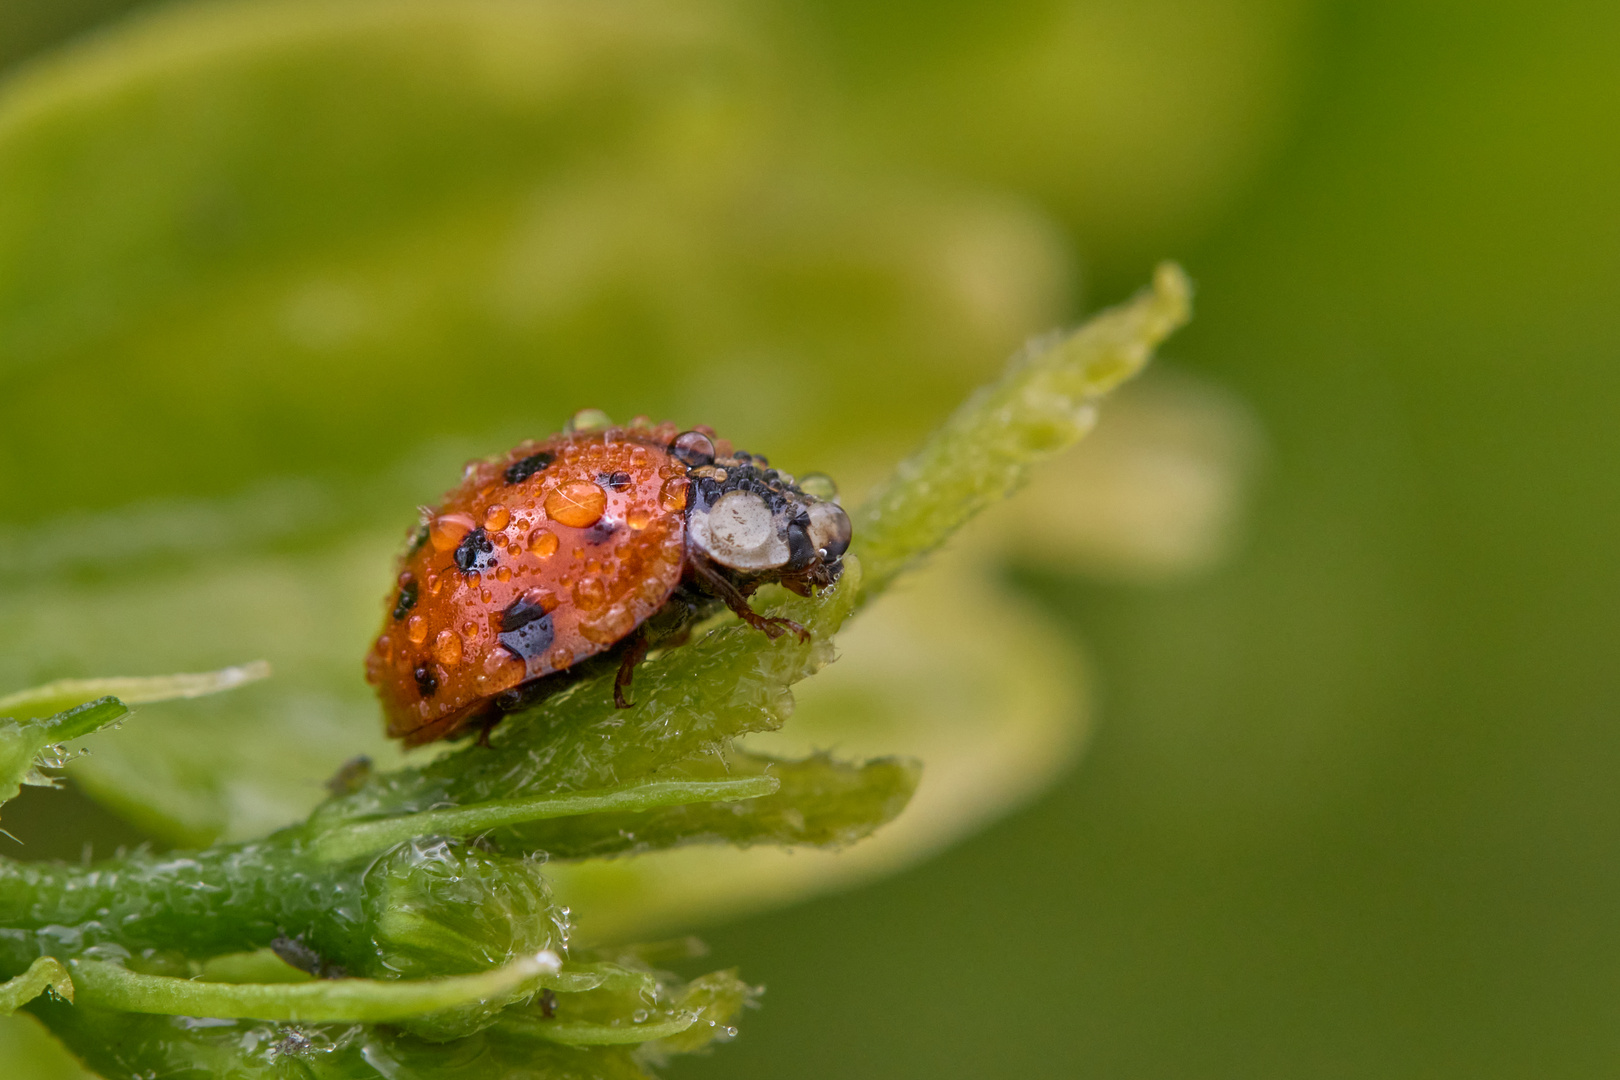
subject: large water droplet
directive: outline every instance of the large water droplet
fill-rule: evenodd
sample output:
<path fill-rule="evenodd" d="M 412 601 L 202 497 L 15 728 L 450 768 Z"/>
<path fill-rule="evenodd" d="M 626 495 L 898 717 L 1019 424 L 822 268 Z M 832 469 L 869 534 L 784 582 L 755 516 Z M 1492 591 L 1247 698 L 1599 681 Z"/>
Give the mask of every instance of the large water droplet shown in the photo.
<path fill-rule="evenodd" d="M 580 410 L 573 415 L 565 426 L 565 431 L 572 433 L 593 431 L 605 429 L 612 425 L 612 420 L 605 412 L 599 409 L 588 408 Z"/>
<path fill-rule="evenodd" d="M 680 512 L 686 509 L 690 482 L 685 476 L 668 479 L 663 485 L 660 494 L 660 504 L 667 510 L 671 512 Z"/>
<path fill-rule="evenodd" d="M 819 472 L 813 472 L 802 477 L 799 481 L 797 487 L 806 494 L 823 501 L 831 501 L 837 497 L 838 491 L 836 484 L 830 476 Z"/>
<path fill-rule="evenodd" d="M 477 528 L 477 522 L 469 515 L 462 513 L 450 513 L 436 516 L 429 525 L 429 537 L 436 551 L 446 552 L 456 549 L 467 535 Z"/>
<path fill-rule="evenodd" d="M 585 528 L 595 524 L 603 515 L 606 505 L 606 492 L 598 484 L 588 481 L 573 481 L 554 490 L 546 499 L 545 509 L 551 519 L 569 527 Z"/>
<path fill-rule="evenodd" d="M 702 431 L 690 430 L 677 436 L 670 447 L 671 454 L 688 466 L 694 468 L 713 464 L 716 450 L 713 440 Z"/>

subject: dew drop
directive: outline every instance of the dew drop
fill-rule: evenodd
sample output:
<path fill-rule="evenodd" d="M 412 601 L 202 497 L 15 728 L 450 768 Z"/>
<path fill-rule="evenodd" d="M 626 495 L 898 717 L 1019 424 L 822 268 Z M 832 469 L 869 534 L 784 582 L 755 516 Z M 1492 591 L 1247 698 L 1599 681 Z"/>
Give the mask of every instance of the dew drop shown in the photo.
<path fill-rule="evenodd" d="M 573 481 L 556 489 L 546 498 L 545 508 L 550 518 L 566 526 L 577 528 L 587 528 L 602 518 L 606 505 L 606 492 L 598 484 L 588 481 Z"/>
<path fill-rule="evenodd" d="M 565 427 L 566 432 L 585 432 L 605 429 L 612 424 L 611 418 L 601 409 L 588 408 L 579 410 L 570 418 Z"/>
<path fill-rule="evenodd" d="M 638 532 L 646 528 L 652 518 L 651 512 L 643 507 L 637 507 L 629 511 L 626 517 L 626 522 L 630 529 Z"/>
<path fill-rule="evenodd" d="M 558 537 L 550 529 L 540 528 L 533 531 L 528 538 L 529 550 L 538 557 L 548 558 L 557 551 L 559 544 Z"/>
<path fill-rule="evenodd" d="M 593 619 L 582 621 L 579 625 L 579 630 L 582 636 L 596 644 L 610 644 L 621 640 L 635 628 L 635 618 L 632 612 L 623 605 L 615 603 Z"/>
<path fill-rule="evenodd" d="M 573 589 L 573 595 L 576 605 L 583 610 L 593 610 L 601 607 L 607 601 L 606 589 L 601 579 L 595 576 L 587 576 L 580 579 Z"/>
<path fill-rule="evenodd" d="M 484 528 L 492 533 L 507 527 L 511 517 L 510 510 L 503 504 L 498 503 L 490 505 L 485 512 L 484 523 Z"/>
<path fill-rule="evenodd" d="M 671 454 L 691 468 L 711 465 L 715 459 L 716 450 L 713 440 L 706 434 L 697 430 L 691 430 L 678 435 L 670 446 Z"/>
<path fill-rule="evenodd" d="M 563 670 L 571 665 L 574 659 L 572 650 L 566 647 L 560 646 L 551 651 L 547 657 L 547 662 L 553 670 Z"/>
<path fill-rule="evenodd" d="M 836 484 L 832 478 L 823 473 L 815 472 L 806 475 L 798 481 L 798 488 L 806 494 L 823 501 L 830 501 L 837 497 L 838 491 Z"/>
<path fill-rule="evenodd" d="M 421 645 L 426 639 L 428 627 L 426 619 L 420 615 L 412 615 L 407 623 L 407 636 L 413 645 Z"/>
<path fill-rule="evenodd" d="M 512 572 L 508 567 L 503 565 L 497 570 L 496 575 L 497 579 L 502 583 L 509 582 L 512 576 Z"/>
<path fill-rule="evenodd" d="M 438 662 L 446 667 L 453 667 L 461 662 L 463 651 L 463 643 L 461 637 L 453 630 L 447 629 L 439 632 L 434 641 L 433 648 L 433 656 Z"/>
<path fill-rule="evenodd" d="M 469 515 L 462 513 L 450 513 L 435 517 L 429 525 L 429 537 L 435 549 L 441 552 L 447 552 L 456 549 L 463 539 L 477 527 L 476 521 Z"/>
<path fill-rule="evenodd" d="M 690 481 L 684 477 L 675 477 L 666 481 L 662 487 L 660 494 L 660 503 L 666 511 L 677 512 L 684 511 L 687 505 L 687 498 Z"/>

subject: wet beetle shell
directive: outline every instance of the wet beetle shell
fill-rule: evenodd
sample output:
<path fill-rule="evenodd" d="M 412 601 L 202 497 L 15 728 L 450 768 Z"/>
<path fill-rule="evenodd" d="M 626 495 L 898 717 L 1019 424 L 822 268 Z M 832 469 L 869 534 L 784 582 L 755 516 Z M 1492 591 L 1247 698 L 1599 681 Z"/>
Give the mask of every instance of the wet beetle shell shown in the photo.
<path fill-rule="evenodd" d="M 686 549 L 687 466 L 668 449 L 676 434 L 673 424 L 654 429 L 581 431 L 523 444 L 498 458 L 470 464 L 462 481 L 423 522 L 402 562 L 382 631 L 366 660 L 366 676 L 380 694 L 389 734 L 415 746 L 455 733 L 497 694 L 573 665 L 615 646 L 664 605 L 681 581 Z"/>

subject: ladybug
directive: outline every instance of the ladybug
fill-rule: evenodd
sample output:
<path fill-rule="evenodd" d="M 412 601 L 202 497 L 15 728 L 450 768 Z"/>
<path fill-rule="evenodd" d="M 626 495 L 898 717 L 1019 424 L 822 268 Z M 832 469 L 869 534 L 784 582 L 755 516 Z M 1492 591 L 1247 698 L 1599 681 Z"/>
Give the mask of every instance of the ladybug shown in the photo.
<path fill-rule="evenodd" d="M 579 414 L 564 432 L 467 465 L 461 483 L 435 508 L 425 508 L 400 563 L 396 586 L 386 600 L 384 626 L 366 658 L 366 676 L 381 698 L 389 735 L 414 746 L 492 728 L 505 714 L 527 706 L 615 664 L 614 703 L 624 709 L 636 666 L 652 647 L 681 643 L 694 623 L 725 607 L 774 639 L 787 631 L 808 636 L 798 623 L 753 612 L 747 599 L 762 584 L 776 582 L 802 596 L 837 582 L 852 528 L 828 478 L 809 475 L 801 482 L 700 426 L 686 431 L 638 418 L 627 427 L 608 426 L 594 410 Z"/>

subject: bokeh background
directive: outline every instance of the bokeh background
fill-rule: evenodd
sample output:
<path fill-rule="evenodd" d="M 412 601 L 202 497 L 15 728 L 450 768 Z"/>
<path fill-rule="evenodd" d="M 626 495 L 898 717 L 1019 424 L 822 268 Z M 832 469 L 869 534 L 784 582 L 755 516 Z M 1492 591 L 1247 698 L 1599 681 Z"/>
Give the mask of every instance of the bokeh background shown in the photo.
<path fill-rule="evenodd" d="M 8 685 L 94 670 L 98 654 L 137 658 L 147 637 L 209 638 L 209 626 L 167 627 L 154 615 L 176 567 L 205 570 L 230 610 L 232 571 L 203 557 L 216 541 L 284 569 L 381 519 L 453 459 L 587 405 L 708 420 L 797 463 L 818 456 L 852 474 L 905 448 L 1027 334 L 1129 294 L 1162 256 L 1180 259 L 1199 284 L 1198 318 L 1167 350 L 1168 367 L 1241 401 L 1264 446 L 1236 549 L 1196 576 L 1089 573 L 1012 548 L 996 572 L 1089 650 L 1095 731 L 1085 758 L 1037 801 L 920 867 L 860 889 L 706 929 L 715 957 L 770 987 L 737 1044 L 670 1070 L 674 1077 L 1599 1077 L 1620 1069 L 1620 835 L 1620 424 L 1620 7 L 1592 2 L 1219 0 L 811 1 L 670 5 L 552 52 L 538 30 L 469 80 L 445 34 L 391 32 L 373 13 L 323 45 L 284 31 L 284 4 L 221 25 L 211 7 L 7 0 L 0 17 L 7 111 L 0 117 L 0 445 Z M 116 842 L 127 828 L 70 796 L 35 817 Z M 359 708 L 312 676 L 306 711 Z M 92 75 L 144 63 L 133 89 Z M 49 110 L 15 108 L 72 76 Z M 185 820 L 252 813 L 205 800 Z M 371 573 L 362 544 L 332 574 Z M 15 1061 L 36 1061 L 30 1034 L 10 1033 Z M 293 575 L 257 589 L 339 588 Z M 227 63 L 194 60 L 233 33 Z"/>

